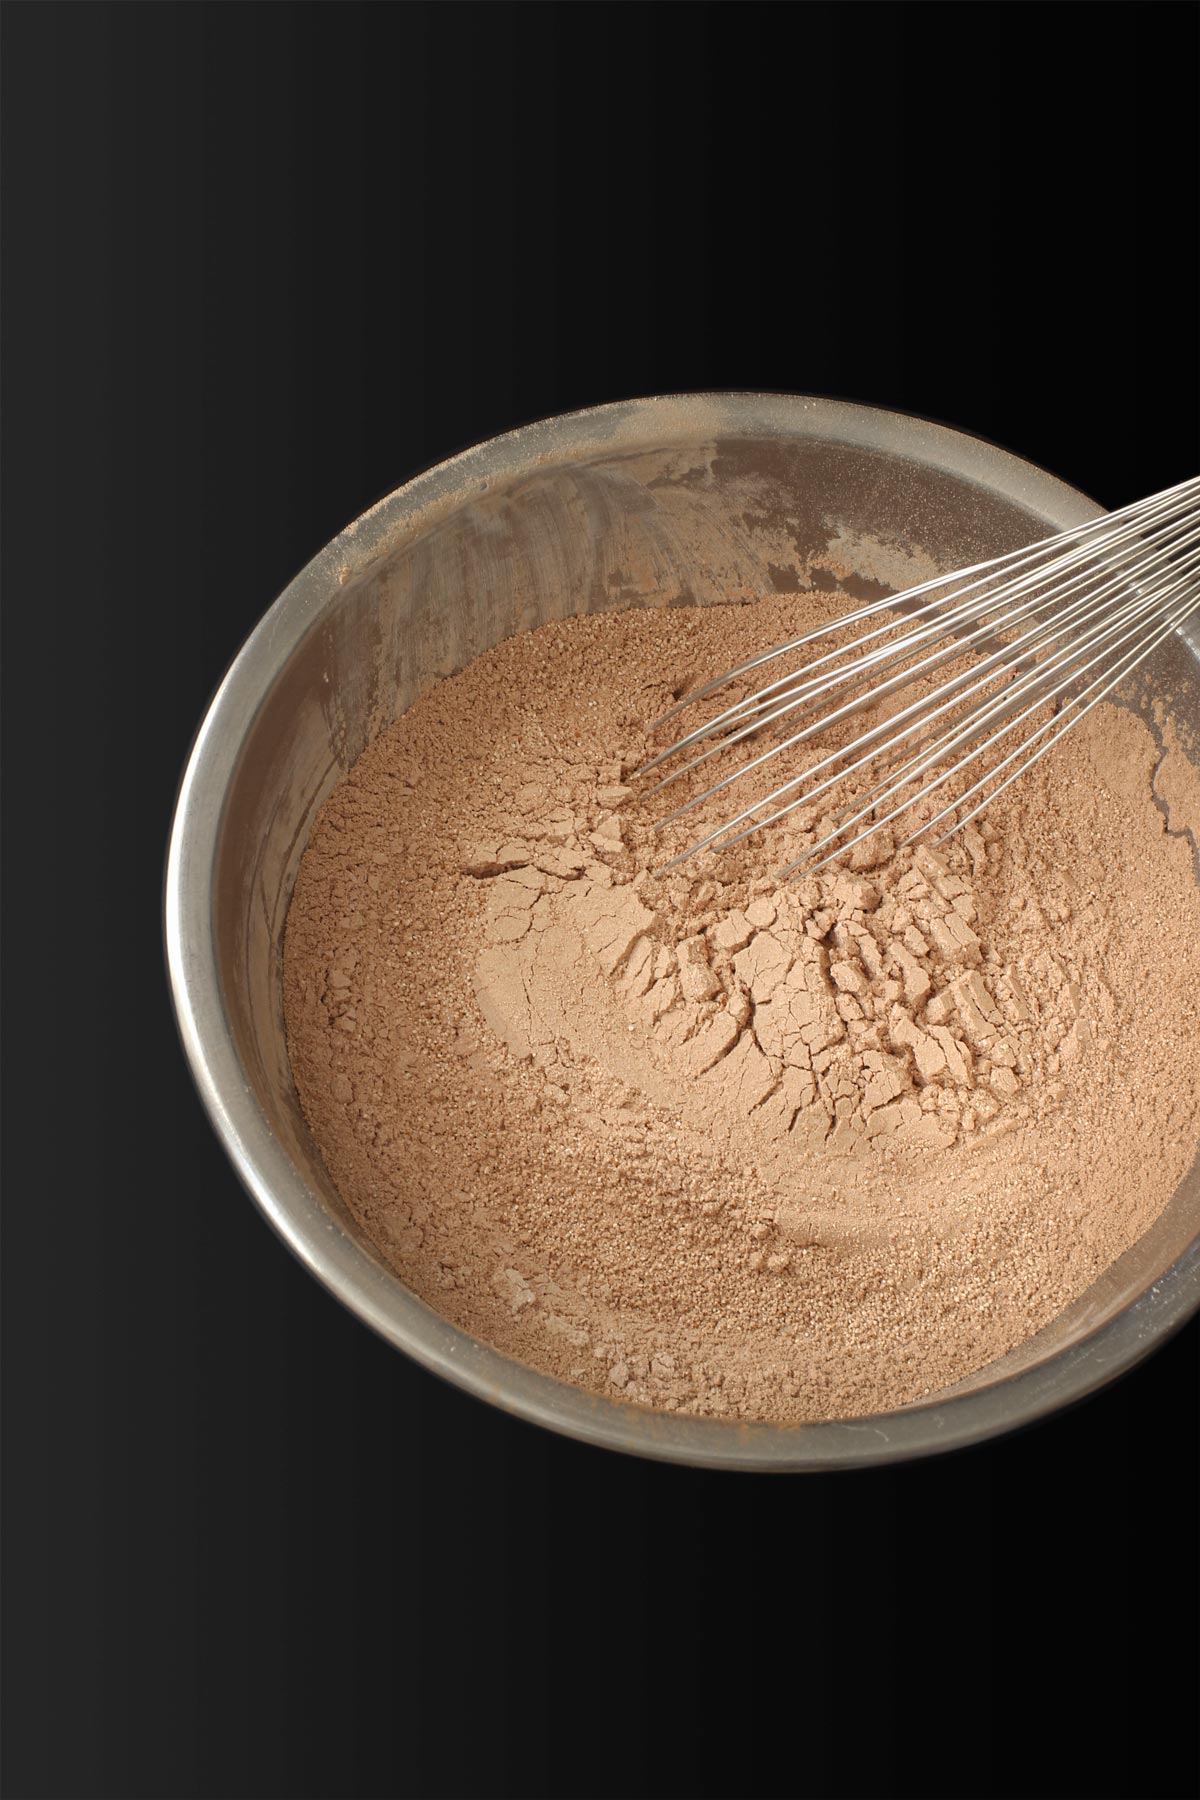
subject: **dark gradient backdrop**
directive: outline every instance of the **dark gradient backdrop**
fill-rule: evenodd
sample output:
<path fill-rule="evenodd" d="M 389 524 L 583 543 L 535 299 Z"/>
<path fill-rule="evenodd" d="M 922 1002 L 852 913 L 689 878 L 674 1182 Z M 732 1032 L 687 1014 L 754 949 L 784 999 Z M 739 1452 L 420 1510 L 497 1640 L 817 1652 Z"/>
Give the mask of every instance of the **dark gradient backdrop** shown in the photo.
<path fill-rule="evenodd" d="M 1198 1337 L 1194 1326 L 1116 1389 L 1029 1434 L 945 1461 L 872 1475 L 766 1481 L 644 1466 L 539 1434 L 443 1387 L 376 1341 L 294 1265 L 241 1194 L 201 1115 L 175 1045 L 161 974 L 159 891 L 168 813 L 191 731 L 236 645 L 283 583 L 345 522 L 419 466 L 525 419 L 619 396 L 728 385 L 832 393 L 928 413 L 1012 446 L 1115 505 L 1197 467 L 1197 10 L 1193 5 L 73 5 L 10 0 L 3 10 L 6 897 L 5 1792 L 15 1800 L 503 1796 L 1192 1796 L 1196 1791 Z"/>

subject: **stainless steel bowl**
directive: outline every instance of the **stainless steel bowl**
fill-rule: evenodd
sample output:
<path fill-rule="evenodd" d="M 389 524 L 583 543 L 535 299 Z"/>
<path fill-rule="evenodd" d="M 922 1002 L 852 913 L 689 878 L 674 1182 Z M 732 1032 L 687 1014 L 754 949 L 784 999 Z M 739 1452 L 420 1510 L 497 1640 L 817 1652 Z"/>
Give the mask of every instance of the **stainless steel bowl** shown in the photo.
<path fill-rule="evenodd" d="M 698 602 L 802 585 L 809 560 L 835 547 L 851 594 L 904 586 L 916 565 L 948 568 L 1099 513 L 1084 495 L 1009 453 L 941 426 L 876 409 L 805 397 L 724 394 L 638 400 L 551 419 L 475 447 L 409 482 L 350 525 L 283 591 L 236 658 L 203 721 L 182 782 L 165 881 L 170 981 L 185 1051 L 213 1123 L 249 1193 L 300 1260 L 369 1326 L 431 1370 L 511 1412 L 598 1445 L 698 1465 L 789 1471 L 876 1464 L 964 1445 L 1036 1419 L 1106 1383 L 1153 1348 L 1200 1305 L 1200 1168 L 1194 1167 L 1158 1223 L 1082 1299 L 1026 1345 L 933 1399 L 883 1416 L 799 1426 L 750 1425 L 661 1414 L 591 1394 L 529 1369 L 464 1334 L 417 1299 L 379 1257 L 337 1197 L 301 1116 L 286 1056 L 280 981 L 284 920 L 299 860 L 320 804 L 369 741 L 427 687 L 503 637 L 568 614 L 640 605 Z M 1200 634 L 1165 645 L 1151 675 L 1200 726 Z"/>

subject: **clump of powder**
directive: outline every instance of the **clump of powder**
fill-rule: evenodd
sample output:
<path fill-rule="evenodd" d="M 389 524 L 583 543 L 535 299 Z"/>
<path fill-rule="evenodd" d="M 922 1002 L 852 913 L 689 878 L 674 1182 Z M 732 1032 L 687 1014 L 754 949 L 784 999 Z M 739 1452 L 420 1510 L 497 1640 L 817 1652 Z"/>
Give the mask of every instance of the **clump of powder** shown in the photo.
<path fill-rule="evenodd" d="M 887 825 L 818 874 L 783 883 L 770 873 L 816 842 L 830 822 L 810 806 L 719 856 L 708 853 L 663 876 L 662 863 L 728 816 L 730 794 L 700 805 L 662 834 L 627 777 L 648 752 L 644 725 L 697 678 L 833 615 L 835 595 L 786 595 L 745 607 L 642 611 L 555 623 L 502 644 L 421 700 L 369 748 L 325 806 L 303 860 L 286 929 L 285 1002 L 291 1060 L 304 1110 L 337 1189 L 406 1283 L 459 1325 L 525 1361 L 583 1385 L 669 1410 L 775 1419 L 845 1416 L 897 1406 L 962 1378 L 1044 1326 L 1154 1221 L 1192 1161 L 1200 1112 L 1200 899 L 1183 818 L 1195 769 L 1178 748 L 1167 772 L 1149 730 L 1117 706 L 1100 707 L 979 822 L 936 849 L 902 845 Z M 680 799 L 698 795 L 708 771 L 680 783 Z"/>

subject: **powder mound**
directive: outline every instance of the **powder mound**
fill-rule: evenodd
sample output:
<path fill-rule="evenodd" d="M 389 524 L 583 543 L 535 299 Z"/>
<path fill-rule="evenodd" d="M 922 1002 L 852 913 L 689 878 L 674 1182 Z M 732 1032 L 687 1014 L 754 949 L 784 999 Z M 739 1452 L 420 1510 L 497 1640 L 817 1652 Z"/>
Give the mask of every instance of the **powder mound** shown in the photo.
<path fill-rule="evenodd" d="M 978 821 L 938 847 L 902 843 L 886 822 L 818 874 L 782 883 L 770 874 L 820 839 L 835 818 L 805 807 L 722 854 L 705 853 L 664 874 L 663 864 L 722 821 L 722 799 L 702 802 L 660 833 L 630 774 L 649 754 L 642 724 L 673 701 L 664 671 L 723 667 L 827 619 L 838 601 L 827 593 L 783 595 L 748 606 L 612 614 L 548 626 L 499 646 L 425 697 L 370 747 L 324 808 L 303 860 L 287 926 L 284 979 L 289 1049 L 302 1105 L 338 1190 L 406 1283 L 461 1326 L 528 1362 L 591 1388 L 669 1410 L 772 1419 L 846 1416 L 898 1405 L 969 1374 L 1046 1324 L 1153 1221 L 1190 1164 L 1200 1112 L 1200 904 L 1186 840 L 1166 827 L 1162 795 L 1180 813 L 1191 763 L 1165 762 L 1145 725 L 1105 705 Z M 708 770 L 679 783 L 679 802 L 699 797 Z"/>
<path fill-rule="evenodd" d="M 879 1155 L 908 1142 L 944 1148 L 1004 1112 L 1030 1084 L 1062 1034 L 1059 998 L 1050 993 L 1034 1015 L 1015 968 L 980 971 L 983 951 L 970 922 L 979 915 L 969 853 L 952 845 L 944 856 L 922 849 L 890 855 L 875 884 L 833 873 L 741 907 L 726 893 L 715 895 L 705 929 L 689 934 L 698 882 L 677 881 L 652 912 L 629 879 L 617 886 L 610 871 L 582 859 L 569 886 L 518 858 L 512 846 L 504 854 L 473 855 L 462 867 L 494 874 L 481 927 L 475 989 L 485 1020 L 500 1039 L 546 1067 L 559 1055 L 553 1035 L 531 1036 L 531 1019 L 547 1012 L 545 998 L 588 962 L 611 984 L 609 993 L 581 981 L 579 1010 L 563 1029 L 576 1044 L 603 1019 L 623 1013 L 631 1041 L 622 1043 L 683 1084 L 709 1076 L 726 1056 L 732 1063 L 704 1085 L 704 1105 L 731 1125 L 779 1094 L 782 1099 L 750 1126 L 773 1141 L 801 1121 L 807 1143 L 841 1125 L 838 1150 Z M 637 850 L 630 853 L 639 879 L 651 873 Z"/>

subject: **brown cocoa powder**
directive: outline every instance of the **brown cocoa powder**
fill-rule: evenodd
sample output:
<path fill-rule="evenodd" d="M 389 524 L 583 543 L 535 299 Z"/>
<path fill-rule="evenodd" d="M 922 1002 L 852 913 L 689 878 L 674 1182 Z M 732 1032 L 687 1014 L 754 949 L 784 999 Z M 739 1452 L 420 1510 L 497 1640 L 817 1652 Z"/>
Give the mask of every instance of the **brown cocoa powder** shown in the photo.
<path fill-rule="evenodd" d="M 707 853 L 664 876 L 661 864 L 747 802 L 741 785 L 662 832 L 627 776 L 647 755 L 646 725 L 695 680 L 834 614 L 835 595 L 786 594 L 745 606 L 637 611 L 558 623 L 505 642 L 423 697 L 367 750 L 324 807 L 303 860 L 287 924 L 284 978 L 289 1051 L 302 1105 L 336 1188 L 408 1286 L 465 1329 L 528 1363 L 588 1387 L 668 1410 L 773 1419 L 849 1416 L 893 1407 L 959 1380 L 1046 1325 L 1152 1223 L 1192 1162 L 1200 1113 L 1200 901 L 1192 861 L 1200 817 L 1195 767 L 1176 744 L 1165 759 L 1141 721 L 1115 705 L 1099 708 L 974 826 L 936 850 L 900 847 L 887 827 L 819 875 L 783 883 L 773 873 L 824 831 L 811 807 L 720 857 Z M 709 767 L 672 789 L 672 805 L 713 778 Z M 783 778 L 769 765 L 755 791 Z"/>

